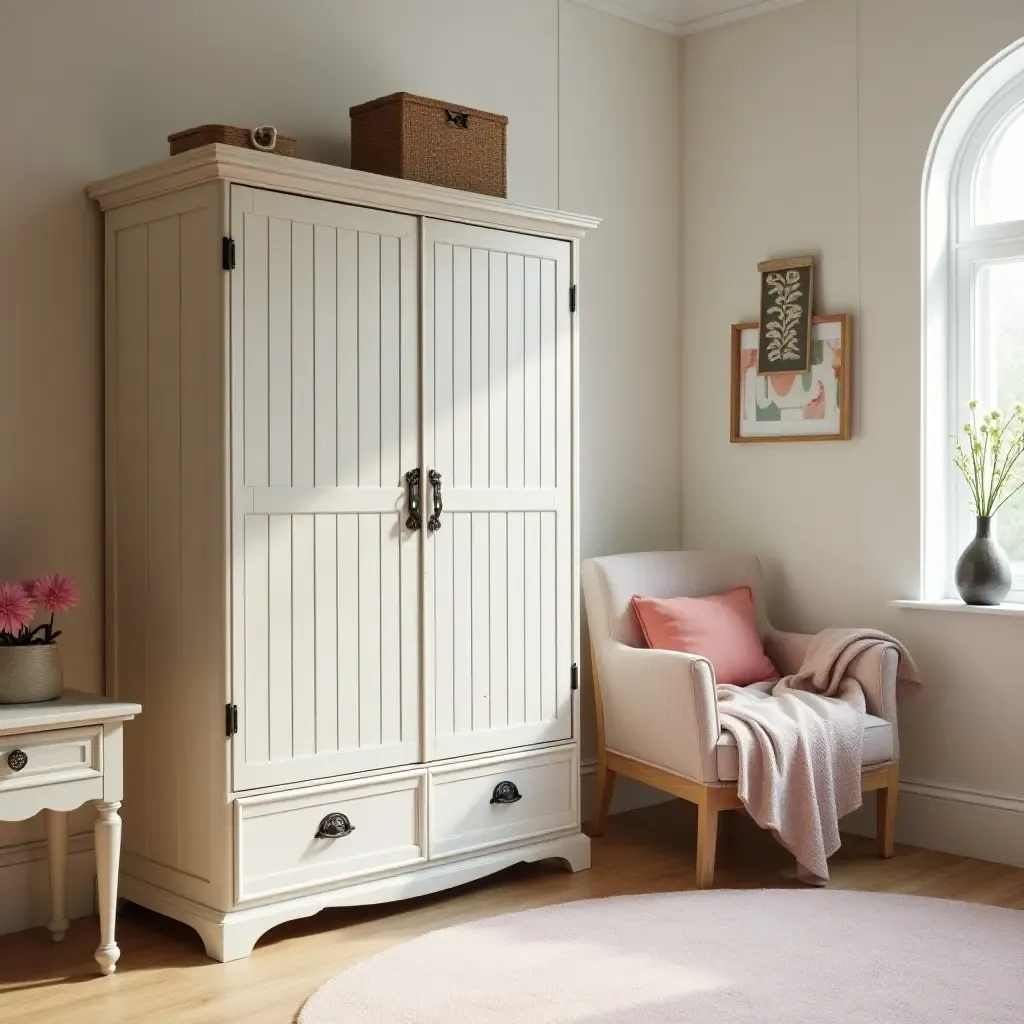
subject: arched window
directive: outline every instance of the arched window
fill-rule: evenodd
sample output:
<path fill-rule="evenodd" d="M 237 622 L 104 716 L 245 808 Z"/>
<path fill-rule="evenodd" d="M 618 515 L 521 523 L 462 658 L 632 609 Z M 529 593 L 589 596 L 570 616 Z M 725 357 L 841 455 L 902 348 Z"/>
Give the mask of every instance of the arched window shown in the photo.
<path fill-rule="evenodd" d="M 986 65 L 961 91 L 947 111 L 934 138 L 925 171 L 923 199 L 924 324 L 924 492 L 923 599 L 953 597 L 953 565 L 974 531 L 966 488 L 952 466 L 950 435 L 959 432 L 968 415 L 967 402 L 976 398 L 981 409 L 1009 409 L 1024 399 L 1024 43 L 1023 39 Z M 1014 563 L 1015 577 L 1011 600 L 1024 601 L 1024 490 L 1003 507 L 996 520 L 997 536 Z"/>

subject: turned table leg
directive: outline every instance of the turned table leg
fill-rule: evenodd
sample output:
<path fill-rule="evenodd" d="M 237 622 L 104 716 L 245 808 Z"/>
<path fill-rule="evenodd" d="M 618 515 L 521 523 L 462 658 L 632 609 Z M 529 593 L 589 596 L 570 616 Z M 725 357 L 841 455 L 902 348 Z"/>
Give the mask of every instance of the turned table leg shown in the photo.
<path fill-rule="evenodd" d="M 121 821 L 117 813 L 120 802 L 96 802 L 98 817 L 94 828 L 100 927 L 100 944 L 94 954 L 103 974 L 108 975 L 114 972 L 120 952 L 115 940 L 115 926 L 121 831 Z"/>
<path fill-rule="evenodd" d="M 66 898 L 67 848 L 68 844 L 68 816 L 66 812 L 47 809 L 45 815 L 51 903 L 51 911 L 47 927 L 54 942 L 62 941 L 69 926 L 67 915 Z"/>

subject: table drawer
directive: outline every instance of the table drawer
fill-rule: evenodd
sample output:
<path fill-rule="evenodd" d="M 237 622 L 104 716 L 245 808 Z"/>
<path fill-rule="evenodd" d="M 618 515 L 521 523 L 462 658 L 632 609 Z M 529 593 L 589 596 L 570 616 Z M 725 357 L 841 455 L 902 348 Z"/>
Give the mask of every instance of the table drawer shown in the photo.
<path fill-rule="evenodd" d="M 425 861 L 425 773 L 405 773 L 397 776 L 236 799 L 238 900 L 243 900 L 344 881 L 388 869 Z"/>
<path fill-rule="evenodd" d="M 91 726 L 0 737 L 0 791 L 61 783 L 75 780 L 102 777 L 102 726 Z"/>
<path fill-rule="evenodd" d="M 438 857 L 534 836 L 575 826 L 578 820 L 579 776 L 576 746 L 572 745 L 542 752 L 432 769 L 430 773 L 430 856 Z"/>

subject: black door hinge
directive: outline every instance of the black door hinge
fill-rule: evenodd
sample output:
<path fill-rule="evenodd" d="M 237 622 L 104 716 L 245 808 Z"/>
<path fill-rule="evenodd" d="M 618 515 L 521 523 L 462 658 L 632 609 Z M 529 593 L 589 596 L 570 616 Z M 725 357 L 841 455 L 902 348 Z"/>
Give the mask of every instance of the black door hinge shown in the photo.
<path fill-rule="evenodd" d="M 236 256 L 235 243 L 233 239 L 229 237 L 222 237 L 222 266 L 224 270 L 231 270 L 235 269 L 236 263 Z"/>
<path fill-rule="evenodd" d="M 571 667 L 571 689 L 575 691 L 579 689 L 579 672 L 577 663 L 573 663 Z"/>
<path fill-rule="evenodd" d="M 570 312 L 574 314 L 577 310 L 577 286 L 575 285 L 570 286 L 569 301 Z"/>
<path fill-rule="evenodd" d="M 238 733 L 238 709 L 236 704 L 230 703 L 226 705 L 225 727 L 226 725 L 226 735 L 229 737 Z"/>

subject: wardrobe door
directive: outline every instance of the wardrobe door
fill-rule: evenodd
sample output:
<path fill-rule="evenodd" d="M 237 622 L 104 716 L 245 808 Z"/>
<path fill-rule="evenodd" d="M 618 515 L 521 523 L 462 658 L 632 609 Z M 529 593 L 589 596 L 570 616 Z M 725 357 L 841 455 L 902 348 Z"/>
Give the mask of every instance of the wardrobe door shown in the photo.
<path fill-rule="evenodd" d="M 441 758 L 568 738 L 572 733 L 571 661 L 573 649 L 573 381 L 570 308 L 571 249 L 570 243 L 429 220 L 424 222 L 423 378 L 425 468 L 439 473 L 442 504 L 439 527 L 425 536 L 426 665 L 432 757 Z M 436 513 L 428 477 L 426 513 Z"/>
<path fill-rule="evenodd" d="M 231 273 L 233 552 L 233 691 L 238 710 L 238 733 L 234 738 L 234 783 L 237 790 L 416 762 L 420 756 L 419 727 L 421 616 L 421 533 L 407 528 L 405 473 L 420 466 L 417 219 L 233 185 L 230 199 L 237 266 Z"/>

